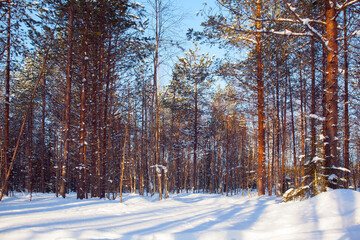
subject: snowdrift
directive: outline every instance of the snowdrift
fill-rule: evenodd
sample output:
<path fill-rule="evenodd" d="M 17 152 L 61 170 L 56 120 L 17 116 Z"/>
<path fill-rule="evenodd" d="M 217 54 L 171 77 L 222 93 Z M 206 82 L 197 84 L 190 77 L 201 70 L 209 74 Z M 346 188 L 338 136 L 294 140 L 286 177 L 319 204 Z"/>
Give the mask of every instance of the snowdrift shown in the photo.
<path fill-rule="evenodd" d="M 76 195 L 69 195 L 67 199 L 57 198 L 51 194 L 36 194 L 30 203 L 29 196 L 19 193 L 14 197 L 7 197 L 0 204 L 0 239 L 138 239 L 182 239 L 186 240 L 197 239 L 211 240 L 228 239 L 352 239 L 360 239 L 360 193 L 349 190 L 335 190 L 321 194 L 317 197 L 300 202 L 281 203 L 279 198 L 271 197 L 250 197 L 236 196 L 226 197 L 221 195 L 199 194 L 186 194 L 172 195 L 166 200 L 159 202 L 156 196 L 150 197 L 129 194 L 125 194 L 123 204 L 117 201 L 93 199 L 83 200 L 76 200 Z"/>

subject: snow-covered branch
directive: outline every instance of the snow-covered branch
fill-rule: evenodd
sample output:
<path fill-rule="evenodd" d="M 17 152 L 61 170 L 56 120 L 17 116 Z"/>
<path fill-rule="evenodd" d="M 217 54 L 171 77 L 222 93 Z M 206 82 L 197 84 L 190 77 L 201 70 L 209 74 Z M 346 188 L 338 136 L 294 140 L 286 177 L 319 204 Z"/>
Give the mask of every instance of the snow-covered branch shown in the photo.
<path fill-rule="evenodd" d="M 336 7 L 336 8 L 338 11 L 339 12 L 340 12 L 346 8 L 356 3 L 360 2 L 360 0 L 347 0 L 341 5 L 337 4 Z"/>
<path fill-rule="evenodd" d="M 321 41 L 328 50 L 329 51 L 334 51 L 328 46 L 328 42 L 324 36 L 313 27 L 310 25 L 311 19 L 305 18 L 304 19 L 299 16 L 296 12 L 296 8 L 292 7 L 290 3 L 285 4 L 287 5 L 289 9 L 300 22 L 305 26 L 312 32 L 314 36 L 321 40 Z"/>

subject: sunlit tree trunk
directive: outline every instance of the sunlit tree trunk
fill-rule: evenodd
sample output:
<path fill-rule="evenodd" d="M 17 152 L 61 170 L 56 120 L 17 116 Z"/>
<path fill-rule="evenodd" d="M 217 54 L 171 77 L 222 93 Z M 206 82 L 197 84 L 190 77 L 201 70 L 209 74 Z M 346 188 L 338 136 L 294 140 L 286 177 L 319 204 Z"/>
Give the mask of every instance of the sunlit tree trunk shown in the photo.
<path fill-rule="evenodd" d="M 336 15 L 336 6 L 333 0 L 327 0 L 325 2 L 326 32 L 327 45 L 325 47 L 327 48 L 326 69 L 325 88 L 326 108 L 326 114 L 325 116 L 326 120 L 325 150 L 325 160 L 326 174 L 330 176 L 334 172 L 332 168 L 333 166 L 338 167 L 339 163 L 337 145 L 338 141 L 337 137 L 338 133 L 338 83 L 337 79 L 338 73 L 338 39 Z M 328 179 L 328 186 L 332 188 L 338 188 L 338 184 Z"/>
<path fill-rule="evenodd" d="M 258 195 L 264 195 L 265 193 L 266 170 L 265 167 L 265 109 L 264 88 L 263 71 L 262 52 L 261 37 L 262 39 L 261 33 L 256 33 L 256 48 L 257 70 L 257 86 L 258 104 L 257 108 L 258 112 L 258 142 L 259 140 L 258 149 Z M 258 0 L 256 6 L 256 18 L 260 20 L 261 16 L 262 4 L 260 0 Z M 259 32 L 261 29 L 261 22 L 256 20 L 256 28 Z"/>

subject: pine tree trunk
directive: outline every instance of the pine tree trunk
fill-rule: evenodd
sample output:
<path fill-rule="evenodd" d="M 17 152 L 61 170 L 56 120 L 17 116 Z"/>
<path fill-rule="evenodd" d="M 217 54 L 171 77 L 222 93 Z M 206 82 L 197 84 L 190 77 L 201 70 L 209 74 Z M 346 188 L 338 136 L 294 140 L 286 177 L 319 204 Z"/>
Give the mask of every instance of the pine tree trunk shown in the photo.
<path fill-rule="evenodd" d="M 69 13 L 68 38 L 68 42 L 67 65 L 66 84 L 65 101 L 64 106 L 65 110 L 64 115 L 64 120 L 65 124 L 64 131 L 64 151 L 62 167 L 62 174 L 61 172 L 62 178 L 60 188 L 60 193 L 64 199 L 65 198 L 67 189 L 66 183 L 67 179 L 67 166 L 69 159 L 69 155 L 70 133 L 70 119 L 71 101 L 72 67 L 72 62 L 73 40 L 73 34 L 74 28 L 73 30 L 74 12 L 74 5 L 73 1 L 70 1 Z"/>
<path fill-rule="evenodd" d="M 334 172 L 332 166 L 339 167 L 337 144 L 338 140 L 337 138 L 338 132 L 338 108 L 337 104 L 338 100 L 338 83 L 337 79 L 338 71 L 338 40 L 336 14 L 336 6 L 333 0 L 326 0 L 325 5 L 326 11 L 325 15 L 326 19 L 326 38 L 328 42 L 327 46 L 324 46 L 327 48 L 326 71 L 326 77 L 325 81 L 326 85 L 326 116 L 325 114 L 326 122 L 326 130 L 325 141 L 329 149 L 325 154 L 325 159 L 326 175 L 331 176 Z M 328 178 L 328 187 L 333 188 L 338 188 L 339 186 L 337 181 L 332 181 Z"/>
<path fill-rule="evenodd" d="M 98 102 L 97 123 L 97 130 L 96 128 L 97 134 L 97 173 L 96 177 L 97 185 L 97 195 L 100 199 L 104 197 L 103 182 L 103 173 L 104 165 L 103 167 L 104 157 L 104 151 L 103 146 L 104 140 L 102 134 L 102 130 L 104 126 L 103 117 L 103 106 L 104 102 L 103 98 L 104 92 L 103 94 L 104 72 L 103 74 L 104 62 L 104 42 L 103 38 L 104 38 L 102 30 L 104 29 L 101 26 L 101 34 L 99 46 L 98 61 L 98 73 L 97 71 L 98 77 L 98 90 L 97 94 L 98 98 Z"/>
<path fill-rule="evenodd" d="M 41 192 L 44 193 L 45 193 L 45 127 L 46 121 L 45 123 L 46 111 L 46 79 L 44 76 L 43 80 L 43 84 L 42 103 L 42 108 L 41 127 Z"/>
<path fill-rule="evenodd" d="M 217 163 L 218 167 L 217 184 L 217 193 L 222 194 L 223 191 L 222 186 L 223 177 L 222 170 L 222 163 L 221 140 L 221 132 L 219 129 L 218 138 L 218 150 Z"/>
<path fill-rule="evenodd" d="M 280 172 L 280 183 L 281 181 L 280 187 L 280 191 L 281 195 L 285 192 L 286 176 L 285 166 L 286 150 L 286 139 L 287 131 L 286 133 L 287 117 L 287 81 L 285 81 L 284 99 L 283 110 L 283 130 L 282 135 L 283 139 L 282 146 L 282 158 Z"/>
<path fill-rule="evenodd" d="M 294 173 L 295 182 L 295 186 L 299 185 L 298 184 L 298 173 L 297 162 L 296 147 L 296 143 L 295 126 L 294 114 L 293 103 L 293 99 L 291 81 L 289 77 L 288 83 L 289 82 L 290 100 L 291 118 L 292 131 L 293 149 L 294 170 L 295 174 Z"/>
<path fill-rule="evenodd" d="M 311 142 L 311 151 L 310 160 L 311 160 L 315 157 L 316 153 L 316 135 L 315 120 L 316 120 L 314 115 L 316 115 L 316 91 L 315 93 L 316 88 L 315 69 L 315 41 L 313 37 L 311 39 L 311 112 L 312 116 L 310 119 Z"/>
<path fill-rule="evenodd" d="M 181 185 L 181 173 L 180 156 L 180 116 L 178 115 L 176 138 L 176 174 L 176 181 L 175 179 L 176 185 L 176 189 L 178 195 L 180 193 Z"/>
<path fill-rule="evenodd" d="M 3 191 L 5 195 L 8 195 L 8 183 L 6 183 L 5 176 L 8 170 L 8 166 L 10 153 L 9 151 L 10 139 L 10 85 L 11 77 L 10 73 L 11 69 L 10 65 L 11 63 L 11 1 L 9 0 L 7 1 L 8 7 L 7 30 L 7 42 L 6 46 L 7 52 L 6 66 L 5 87 L 5 98 L 4 121 L 4 161 L 3 170 L 5 173 L 3 176 L 2 183 L 3 187 Z"/>
<path fill-rule="evenodd" d="M 348 170 L 350 166 L 349 161 L 350 163 L 349 156 L 349 145 L 350 135 L 349 114 L 349 81 L 349 75 L 348 70 L 349 66 L 348 61 L 348 54 L 347 23 L 347 11 L 345 8 L 343 12 L 344 16 L 344 27 L 345 25 L 344 32 L 344 103 L 344 119 L 345 123 L 344 130 L 344 160 L 345 168 Z M 345 178 L 347 181 L 345 184 L 345 188 L 349 188 L 349 173 L 345 171 Z"/>
<path fill-rule="evenodd" d="M 154 69 L 154 83 L 153 81 L 154 87 L 154 92 L 155 116 L 155 128 L 154 157 L 154 165 L 158 164 L 159 162 L 159 114 L 158 93 L 158 83 L 157 85 L 158 78 L 159 56 L 159 40 L 160 42 L 159 35 L 159 24 L 160 20 L 159 17 L 159 13 L 160 9 L 158 0 L 155 0 L 155 22 L 156 20 L 155 37 L 156 43 L 155 48 Z M 162 197 L 160 193 L 160 188 L 161 182 L 158 182 L 159 198 L 161 201 Z"/>
<path fill-rule="evenodd" d="M 80 178 L 79 176 L 78 199 L 82 199 L 87 196 L 87 173 L 86 150 L 86 113 L 87 109 L 86 104 L 87 80 L 88 62 L 88 55 L 87 57 L 88 48 L 87 44 L 88 38 L 88 2 L 86 5 L 86 11 L 84 29 L 84 33 L 82 41 L 83 58 L 82 63 L 81 83 L 80 110 L 80 147 L 79 151 L 80 165 L 79 172 Z"/>
<path fill-rule="evenodd" d="M 280 137 L 281 133 L 280 126 L 280 93 L 279 74 L 277 70 L 276 89 L 276 141 L 275 145 L 276 145 L 275 149 L 276 163 L 277 169 L 279 173 L 280 177 L 280 184 L 281 184 L 282 174 L 280 166 Z M 277 194 L 277 186 L 279 181 L 279 177 L 278 176 L 277 181 L 275 179 L 275 194 Z M 280 186 L 280 193 L 281 191 L 281 185 Z"/>
<path fill-rule="evenodd" d="M 225 183 L 226 185 L 225 190 L 226 196 L 228 196 L 229 188 L 229 183 L 230 167 L 229 150 L 230 146 L 229 131 L 229 126 L 228 119 L 226 119 L 225 122 L 226 140 L 226 159 L 225 157 L 226 164 Z"/>
<path fill-rule="evenodd" d="M 92 83 L 91 106 L 91 119 L 92 123 L 91 130 L 91 151 L 90 174 L 92 177 L 90 178 L 91 194 L 91 198 L 94 197 L 98 197 L 97 192 L 96 170 L 97 164 L 97 157 L 96 153 L 97 149 L 97 141 L 96 143 L 97 135 L 98 124 L 97 121 L 98 103 L 97 94 L 97 84 L 96 79 L 92 79 Z"/>
<path fill-rule="evenodd" d="M 127 111 L 129 111 L 128 113 L 126 126 L 124 142 L 123 148 L 123 152 L 121 165 L 120 183 L 119 185 L 120 203 L 122 203 L 122 191 L 123 185 L 124 171 L 125 167 L 126 151 L 126 147 L 128 135 L 128 131 L 130 122 L 130 109 Z"/>
<path fill-rule="evenodd" d="M 306 125 L 305 121 L 306 121 L 304 108 L 306 104 L 305 103 L 305 95 L 306 81 L 307 80 L 303 79 L 302 71 L 302 65 L 301 63 L 299 75 L 300 77 L 300 108 L 301 122 L 300 126 L 301 130 L 301 156 L 300 161 L 301 175 L 300 173 L 301 180 L 304 176 L 304 164 L 306 159 L 306 155 L 305 151 L 306 147 L 306 140 L 305 142 L 306 132 L 305 134 Z"/>
<path fill-rule="evenodd" d="M 257 86 L 258 104 L 257 108 L 258 112 L 258 142 L 259 140 L 258 149 L 258 195 L 264 195 L 265 193 L 266 170 L 265 167 L 265 109 L 264 88 L 263 71 L 262 54 L 261 33 L 256 33 L 256 47 L 257 69 Z M 260 0 L 258 0 L 256 6 L 256 18 L 259 19 L 261 18 L 261 12 L 262 4 Z M 261 29 L 261 22 L 256 20 L 256 28 L 259 32 Z"/>
<path fill-rule="evenodd" d="M 322 104 L 322 114 L 324 119 L 325 119 L 322 123 L 322 129 L 324 138 L 326 135 L 326 130 L 327 129 L 326 124 L 326 118 L 327 112 L 326 107 L 326 72 L 327 66 L 326 61 L 327 55 L 327 51 L 325 47 L 323 47 L 322 56 L 322 100 L 321 98 Z M 326 157 L 324 156 L 330 155 L 329 149 L 329 144 L 325 144 L 327 143 L 327 139 L 325 137 L 323 141 L 323 146 L 322 150 L 324 158 Z M 324 191 L 325 191 L 325 184 L 321 190 Z M 325 33 L 324 29 L 323 30 Z"/>
<path fill-rule="evenodd" d="M 193 157 L 193 164 L 192 183 L 192 187 L 191 185 L 192 191 L 196 191 L 197 189 L 197 157 L 198 137 L 198 100 L 197 81 L 197 77 L 195 77 L 195 94 L 194 98 L 195 102 L 194 113 L 194 139 L 193 152 L 194 150 Z"/>
<path fill-rule="evenodd" d="M 32 190 L 33 192 L 32 185 L 33 165 L 33 119 L 33 104 L 34 103 L 30 102 L 30 112 L 27 121 L 28 128 L 27 135 L 27 151 L 28 149 L 27 158 L 28 162 L 27 171 L 27 188 L 28 192 L 30 195 L 30 200 L 31 202 L 32 194 Z"/>

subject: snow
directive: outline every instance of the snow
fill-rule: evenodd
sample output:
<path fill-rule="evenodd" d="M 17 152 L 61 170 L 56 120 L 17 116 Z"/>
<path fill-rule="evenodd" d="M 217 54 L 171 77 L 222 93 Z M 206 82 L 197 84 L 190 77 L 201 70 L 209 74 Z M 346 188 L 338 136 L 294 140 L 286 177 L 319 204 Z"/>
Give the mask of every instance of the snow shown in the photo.
<path fill-rule="evenodd" d="M 142 8 L 145 8 L 145 6 L 138 2 L 136 2 L 135 5 Z"/>
<path fill-rule="evenodd" d="M 309 113 L 308 118 L 318 119 L 317 120 L 321 121 L 325 121 L 325 117 L 321 117 L 315 114 L 310 114 Z"/>
<path fill-rule="evenodd" d="M 312 162 L 316 164 L 316 163 L 321 162 L 325 160 L 324 158 L 320 158 L 316 156 L 312 159 Z"/>
<path fill-rule="evenodd" d="M 355 30 L 357 31 L 354 31 L 352 35 L 359 35 L 360 37 L 360 30 Z"/>
<path fill-rule="evenodd" d="M 238 195 L 227 197 L 222 195 L 198 194 L 187 194 L 171 195 L 167 200 L 159 201 L 156 195 L 150 197 L 128 194 L 123 195 L 124 202 L 100 199 L 76 200 L 76 194 L 71 194 L 66 198 L 57 198 L 52 194 L 34 194 L 31 203 L 27 194 L 18 193 L 13 197 L 6 197 L 0 204 L 0 239 L 7 239 L 170 239 L 184 240 L 199 239 L 213 240 L 224 239 L 345 239 L 357 239 L 360 234 L 360 193 L 350 190 L 335 190 L 318 195 L 314 198 L 298 202 L 281 203 L 280 198 L 264 196 L 263 197 Z"/>
<path fill-rule="evenodd" d="M 350 173 L 352 172 L 348 169 L 343 167 L 337 167 L 333 166 L 330 168 L 337 170 Z"/>
<path fill-rule="evenodd" d="M 338 179 L 338 178 L 335 174 L 331 174 L 328 178 L 329 181 L 333 181 Z"/>

